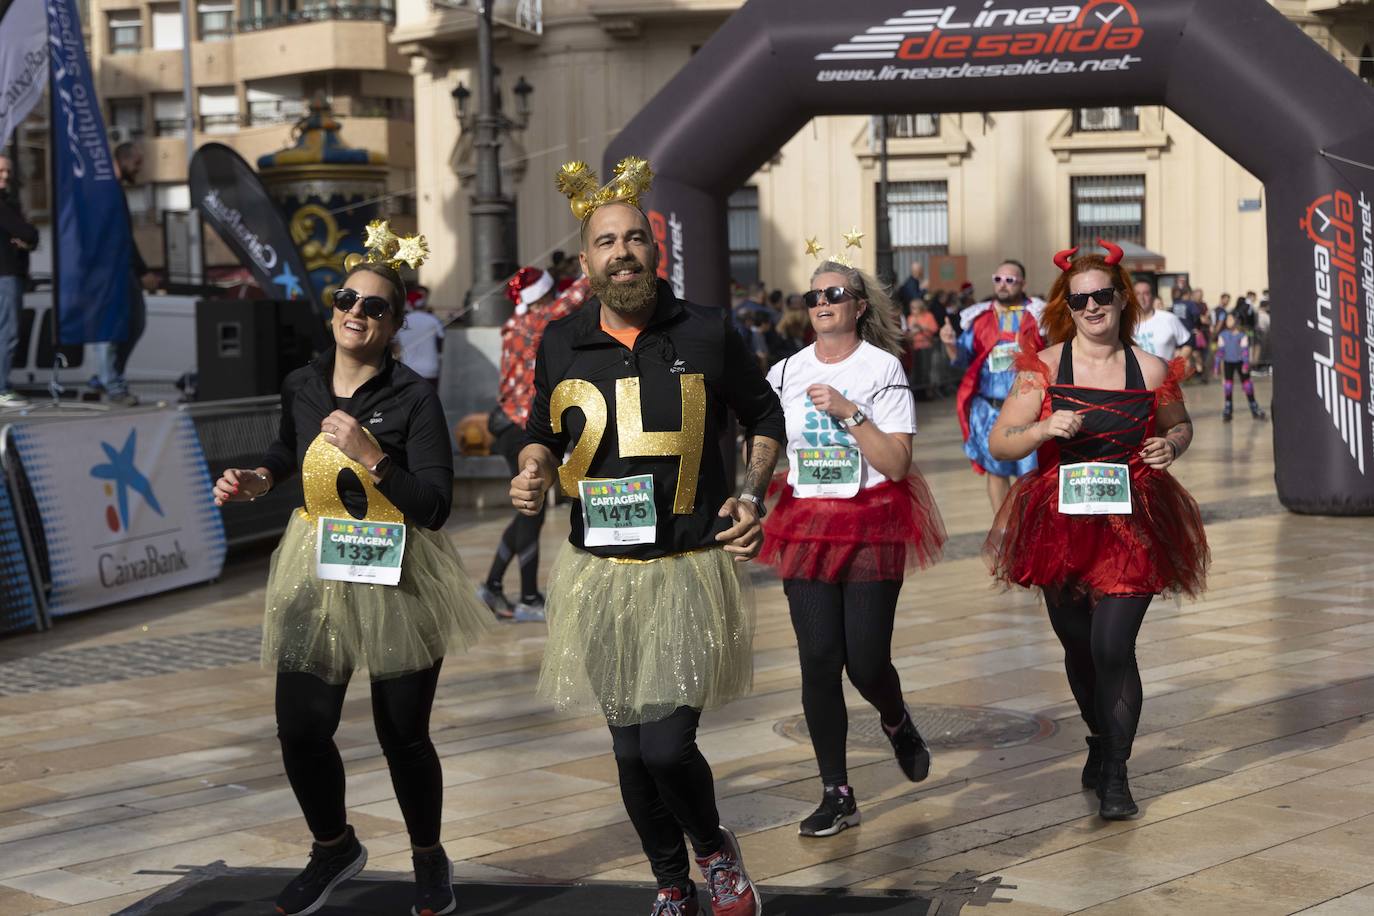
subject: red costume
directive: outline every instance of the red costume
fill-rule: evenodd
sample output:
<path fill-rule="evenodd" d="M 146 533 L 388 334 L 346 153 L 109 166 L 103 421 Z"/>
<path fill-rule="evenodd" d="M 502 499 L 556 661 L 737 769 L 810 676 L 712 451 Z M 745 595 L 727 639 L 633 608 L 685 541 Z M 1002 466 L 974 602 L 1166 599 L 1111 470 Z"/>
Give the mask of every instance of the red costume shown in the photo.
<path fill-rule="evenodd" d="M 1181 358 L 1171 363 L 1165 382 L 1156 390 L 1146 389 L 1133 353 L 1127 348 L 1128 373 L 1126 390 L 1092 389 L 1072 383 L 1072 339 L 1063 345 L 1059 378 L 1051 381 L 1048 369 L 1035 353 L 1018 354 L 1017 369 L 1035 375 L 1045 390 L 1041 420 L 1056 410 L 1071 409 L 1085 416 L 1081 431 L 1070 439 L 1051 438 L 1038 449 L 1038 471 L 1019 480 L 998 513 L 984 550 L 996 577 L 1009 584 L 1047 588 L 1067 587 L 1099 595 L 1146 595 L 1179 591 L 1195 597 L 1203 588 L 1209 552 L 1197 503 L 1169 472 L 1148 467 L 1139 456 L 1143 440 L 1156 435 L 1156 409 L 1183 399 L 1180 384 L 1188 368 Z M 1059 512 L 1059 467 L 1061 463 L 1091 461 L 1128 464 L 1134 509 L 1129 515 L 1070 515 Z"/>

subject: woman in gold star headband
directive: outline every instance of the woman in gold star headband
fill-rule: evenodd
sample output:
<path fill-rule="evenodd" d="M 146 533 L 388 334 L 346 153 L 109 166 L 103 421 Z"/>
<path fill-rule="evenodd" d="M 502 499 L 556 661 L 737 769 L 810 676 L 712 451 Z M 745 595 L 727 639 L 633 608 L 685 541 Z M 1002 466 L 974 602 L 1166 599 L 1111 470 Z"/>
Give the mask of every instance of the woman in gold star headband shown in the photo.
<path fill-rule="evenodd" d="M 346 821 L 344 767 L 333 739 L 350 677 L 365 668 L 370 676 L 374 719 L 412 845 L 416 877 L 415 912 L 450 913 L 456 904 L 451 885 L 452 866 L 439 843 L 443 776 L 427 728 L 442 660 L 466 649 L 493 623 L 449 540 L 439 531 L 449 515 L 453 474 L 450 438 L 438 396 L 426 381 L 391 356 L 390 345 L 403 320 L 405 293 L 398 263 L 417 267 L 427 250 L 423 238 L 397 239 L 381 221 L 368 225 L 368 256 L 351 256 L 346 279 L 333 296 L 335 349 L 283 380 L 281 430 L 257 469 L 227 469 L 214 486 L 216 504 L 258 499 L 300 469 L 305 505 L 294 513 L 271 561 L 263 633 L 262 662 L 275 668 L 278 730 L 287 776 L 315 840 L 309 865 L 277 898 L 278 913 L 314 913 L 335 886 L 363 869 L 367 853 Z"/>
<path fill-rule="evenodd" d="M 773 367 L 768 376 L 783 405 L 788 437 L 789 472 L 778 481 L 779 501 L 765 522 L 765 543 L 760 558 L 783 578 L 801 659 L 802 698 L 823 785 L 820 807 L 799 825 L 801 836 L 826 838 L 860 823 L 861 814 L 847 778 L 847 729 L 842 671 L 877 710 L 902 772 L 913 782 L 928 777 L 930 752 L 905 706 L 899 677 L 890 656 L 897 600 L 907 573 L 939 559 L 946 536 L 938 508 L 912 457 L 916 420 L 914 400 L 899 358 L 902 346 L 892 302 L 874 279 L 838 255 L 817 265 L 805 301 L 816 342 Z M 857 229 L 845 235 L 847 247 L 858 247 L 862 236 Z M 811 238 L 807 252 L 819 257 L 821 245 Z"/>

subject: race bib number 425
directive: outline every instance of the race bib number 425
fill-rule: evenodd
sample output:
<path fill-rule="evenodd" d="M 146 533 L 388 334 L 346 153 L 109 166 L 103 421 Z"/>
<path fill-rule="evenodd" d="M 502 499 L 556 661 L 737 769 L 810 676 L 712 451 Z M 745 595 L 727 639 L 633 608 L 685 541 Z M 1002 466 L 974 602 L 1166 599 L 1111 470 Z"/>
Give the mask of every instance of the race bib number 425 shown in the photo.
<path fill-rule="evenodd" d="M 654 481 L 651 474 L 608 480 L 580 480 L 578 487 L 584 522 L 584 547 L 623 546 L 654 543 L 656 539 L 656 511 L 654 499 Z"/>
<path fill-rule="evenodd" d="M 818 448 L 797 449 L 797 477 L 794 491 L 797 496 L 803 498 L 849 498 L 855 496 L 860 489 L 861 454 L 858 448 L 831 446 Z"/>
<path fill-rule="evenodd" d="M 1077 515 L 1091 515 L 1132 514 L 1132 504 L 1129 466 L 1123 464 L 1084 462 L 1059 466 L 1059 511 L 1064 514 Z"/>
<path fill-rule="evenodd" d="M 317 524 L 316 576 L 322 579 L 394 586 L 399 583 L 405 544 L 406 529 L 404 523 L 361 521 L 351 518 L 333 518 L 321 516 Z"/>

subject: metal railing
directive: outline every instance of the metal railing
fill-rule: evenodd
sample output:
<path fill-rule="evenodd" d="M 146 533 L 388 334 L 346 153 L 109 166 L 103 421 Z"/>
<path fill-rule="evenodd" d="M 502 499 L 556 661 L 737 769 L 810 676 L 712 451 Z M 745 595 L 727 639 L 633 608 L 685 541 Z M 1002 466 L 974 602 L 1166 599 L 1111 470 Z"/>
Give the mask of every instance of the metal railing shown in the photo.
<path fill-rule="evenodd" d="M 269 15 L 238 19 L 238 32 L 250 32 L 304 23 L 326 21 L 378 21 L 390 25 L 395 23 L 395 12 L 391 8 L 379 6 L 340 6 L 328 5 L 298 10 L 277 12 Z"/>

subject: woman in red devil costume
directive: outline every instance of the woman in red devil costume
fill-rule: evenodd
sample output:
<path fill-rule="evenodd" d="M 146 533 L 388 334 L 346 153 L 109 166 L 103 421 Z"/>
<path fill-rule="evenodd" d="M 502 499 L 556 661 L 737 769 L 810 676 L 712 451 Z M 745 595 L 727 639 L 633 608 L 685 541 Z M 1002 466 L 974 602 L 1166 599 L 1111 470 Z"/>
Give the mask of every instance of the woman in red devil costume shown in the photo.
<path fill-rule="evenodd" d="M 1071 259 L 1078 249 L 1062 252 L 1054 260 L 1061 269 L 1044 316 L 1050 347 L 1018 356 L 1019 377 L 993 431 L 989 449 L 998 459 L 1013 460 L 1037 450 L 1039 469 L 1019 481 L 1000 510 L 984 549 L 996 577 L 1009 584 L 1042 588 L 1054 630 L 1064 647 L 1068 681 L 1090 733 L 1082 785 L 1097 789 L 1103 819 L 1128 819 L 1138 811 L 1128 789 L 1126 768 L 1143 701 L 1134 643 L 1153 595 L 1174 591 L 1196 596 L 1203 587 L 1209 553 L 1197 504 L 1166 469 L 1187 450 L 1194 434 L 1179 385 L 1187 368 L 1181 359 L 1168 364 L 1133 345 L 1133 334 L 1141 312 L 1119 247 L 1098 240 L 1108 253 Z"/>

